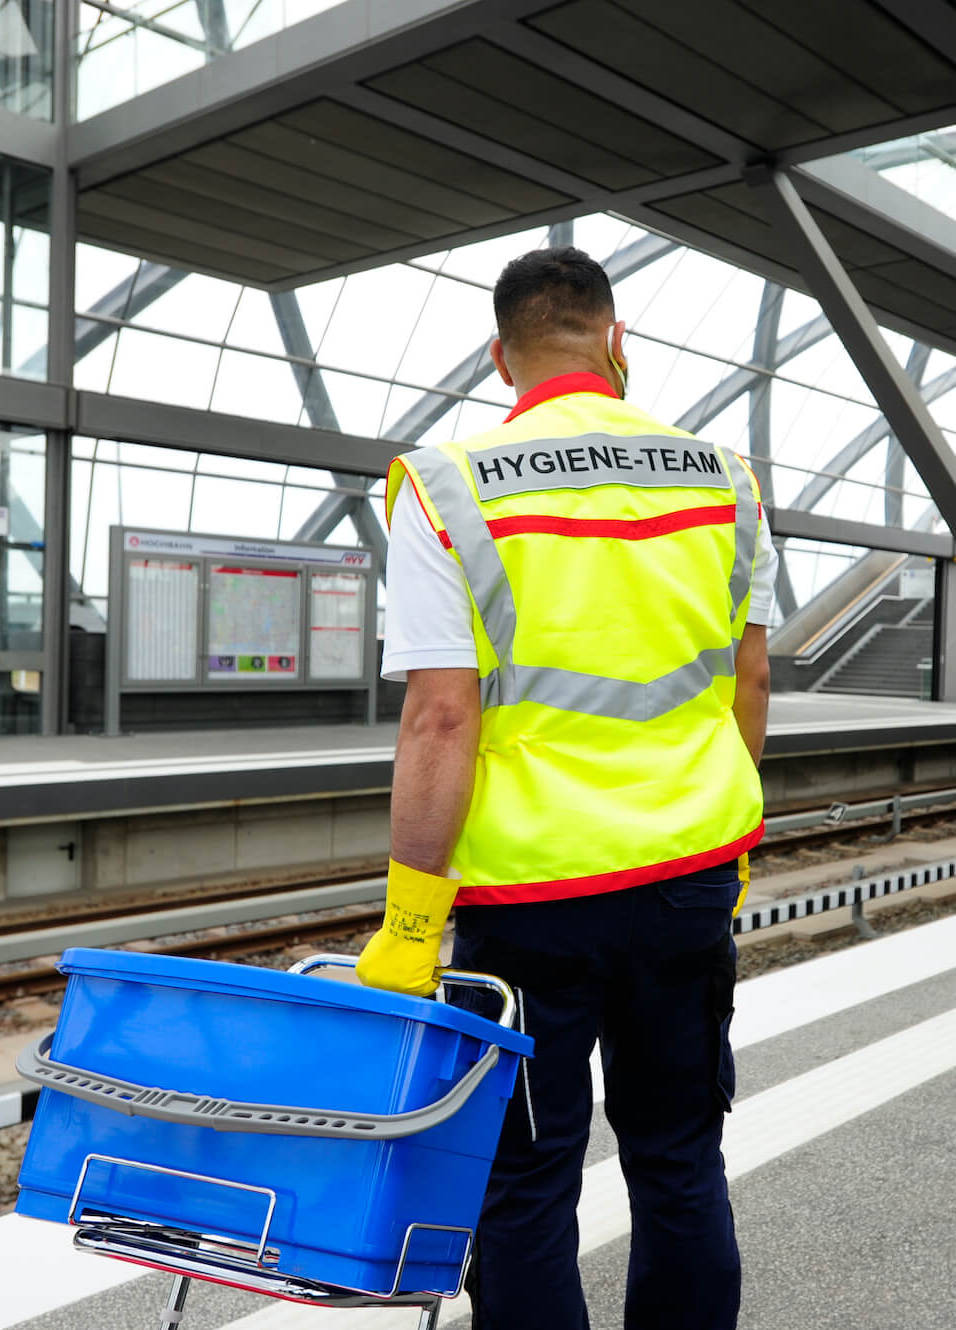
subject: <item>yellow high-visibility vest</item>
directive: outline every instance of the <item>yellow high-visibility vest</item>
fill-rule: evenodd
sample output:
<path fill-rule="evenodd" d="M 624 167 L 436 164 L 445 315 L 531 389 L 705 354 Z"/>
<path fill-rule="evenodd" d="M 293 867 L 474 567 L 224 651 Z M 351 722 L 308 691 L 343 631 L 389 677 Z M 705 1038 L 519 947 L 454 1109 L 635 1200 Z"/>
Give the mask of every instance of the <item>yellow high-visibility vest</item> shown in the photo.
<path fill-rule="evenodd" d="M 474 795 L 452 861 L 464 883 L 456 904 L 504 904 L 593 894 L 675 876 L 728 861 L 756 844 L 763 832 L 761 783 L 733 716 L 736 648 L 745 626 L 761 511 L 756 480 L 736 455 L 660 423 L 613 396 L 598 376 L 573 375 L 552 381 L 536 392 L 539 401 L 481 437 L 414 451 L 395 460 L 389 472 L 386 504 L 389 517 L 402 482 L 408 478 L 442 543 L 462 566 L 472 602 L 482 710 Z"/>

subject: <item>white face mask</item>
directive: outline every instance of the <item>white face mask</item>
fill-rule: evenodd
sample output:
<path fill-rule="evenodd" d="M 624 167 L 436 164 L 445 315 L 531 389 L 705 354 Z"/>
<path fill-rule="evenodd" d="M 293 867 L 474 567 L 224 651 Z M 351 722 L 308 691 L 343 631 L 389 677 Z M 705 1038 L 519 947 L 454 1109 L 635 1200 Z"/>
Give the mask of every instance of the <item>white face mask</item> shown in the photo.
<path fill-rule="evenodd" d="M 611 324 L 608 330 L 607 337 L 607 350 L 610 362 L 620 381 L 620 396 L 622 400 L 626 396 L 628 381 L 628 367 L 620 363 L 614 355 L 613 346 L 616 324 Z"/>

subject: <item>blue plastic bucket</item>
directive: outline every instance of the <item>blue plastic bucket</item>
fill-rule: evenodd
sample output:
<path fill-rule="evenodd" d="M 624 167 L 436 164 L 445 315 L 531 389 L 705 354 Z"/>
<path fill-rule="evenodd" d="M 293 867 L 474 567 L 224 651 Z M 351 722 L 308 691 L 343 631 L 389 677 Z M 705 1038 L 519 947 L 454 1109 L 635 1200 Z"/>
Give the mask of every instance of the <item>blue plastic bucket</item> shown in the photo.
<path fill-rule="evenodd" d="M 62 1223 L 89 1210 L 255 1244 L 268 1232 L 268 1246 L 280 1253 L 274 1267 L 286 1275 L 374 1293 L 389 1294 L 408 1237 L 400 1291 L 454 1292 L 466 1244 L 461 1234 L 412 1228 L 416 1225 L 474 1229 L 520 1055 L 531 1055 L 532 1040 L 460 1008 L 321 978 L 234 964 L 78 948 L 66 951 L 59 968 L 70 976 L 49 1058 L 99 1077 L 182 1093 L 212 1119 L 226 1103 L 283 1105 L 302 1109 L 301 1123 L 322 1109 L 334 1131 L 337 1114 L 380 1116 L 409 1113 L 447 1097 L 491 1049 L 498 1060 L 448 1120 L 396 1139 L 292 1135 L 270 1114 L 264 1130 L 232 1130 L 141 1116 L 131 1103 L 90 1102 L 64 1090 L 43 1089 L 20 1175 L 19 1213 Z M 151 1170 L 152 1166 L 197 1175 L 195 1181 Z M 152 1102 L 178 1102 L 156 1090 Z"/>

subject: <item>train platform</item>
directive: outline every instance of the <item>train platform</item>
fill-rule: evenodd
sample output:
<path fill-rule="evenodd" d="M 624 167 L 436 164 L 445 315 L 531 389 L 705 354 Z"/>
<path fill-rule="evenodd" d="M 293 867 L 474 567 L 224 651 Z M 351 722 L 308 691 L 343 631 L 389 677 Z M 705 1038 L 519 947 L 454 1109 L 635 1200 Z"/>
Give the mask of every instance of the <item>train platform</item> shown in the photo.
<path fill-rule="evenodd" d="M 276 728 L 255 727 L 134 734 L 119 736 L 10 737 L 0 739 L 0 822 L 35 817 L 86 816 L 133 811 L 224 805 L 246 800 L 306 797 L 356 791 L 365 792 L 390 788 L 397 724 L 372 725 L 317 725 Z"/>
<path fill-rule="evenodd" d="M 738 986 L 734 1030 L 739 1089 L 723 1142 L 745 1271 L 740 1330 L 841 1330 L 851 1324 L 874 1330 L 950 1330 L 952 1323 L 952 1198 L 956 1191 L 956 1160 L 951 1149 L 951 1108 L 956 1087 L 956 916 L 747 980 Z M 0 1219 L 0 1330 L 147 1330 L 159 1322 L 168 1277 L 72 1251 L 67 1229 L 7 1214 Z M 600 1075 L 595 1071 L 595 1111 L 581 1204 L 581 1262 L 594 1330 L 620 1326 L 629 1221 L 626 1197 L 602 1103 Z M 191 1291 L 184 1324 L 188 1330 L 414 1330 L 417 1314 L 407 1310 L 337 1311 L 300 1307 L 199 1283 Z M 466 1330 L 467 1305 L 459 1301 L 445 1304 L 441 1325 Z"/>
<path fill-rule="evenodd" d="M 31 736 L 0 738 L 0 823 L 44 818 L 104 816 L 141 810 L 160 810 L 282 798 L 290 799 L 389 789 L 397 725 L 390 723 L 374 725 L 317 725 L 275 728 L 254 727 L 124 735 L 119 737 L 75 736 L 39 739 Z M 772 695 L 765 762 L 771 767 L 783 759 L 956 744 L 956 705 L 894 698 L 791 693 Z"/>

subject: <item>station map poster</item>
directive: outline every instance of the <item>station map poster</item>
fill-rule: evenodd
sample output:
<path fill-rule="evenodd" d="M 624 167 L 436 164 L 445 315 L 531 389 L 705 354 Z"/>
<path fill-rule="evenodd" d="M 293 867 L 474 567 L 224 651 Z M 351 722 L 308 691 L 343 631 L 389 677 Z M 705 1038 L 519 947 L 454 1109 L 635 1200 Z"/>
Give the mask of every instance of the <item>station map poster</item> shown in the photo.
<path fill-rule="evenodd" d="M 365 611 L 366 577 L 358 574 L 313 572 L 311 576 L 310 597 L 310 644 L 309 677 L 313 679 L 358 679 L 364 674 Z"/>
<path fill-rule="evenodd" d="M 257 678 L 273 679 L 281 675 L 296 677 L 299 673 L 299 614 L 301 574 L 294 570 L 215 565 L 210 568 L 209 579 L 207 668 L 209 679 L 250 682 Z"/>
<path fill-rule="evenodd" d="M 136 558 L 128 563 L 128 589 L 126 675 L 128 679 L 163 682 L 193 680 L 197 671 L 197 615 L 199 584 L 199 563 L 177 559 Z"/>

